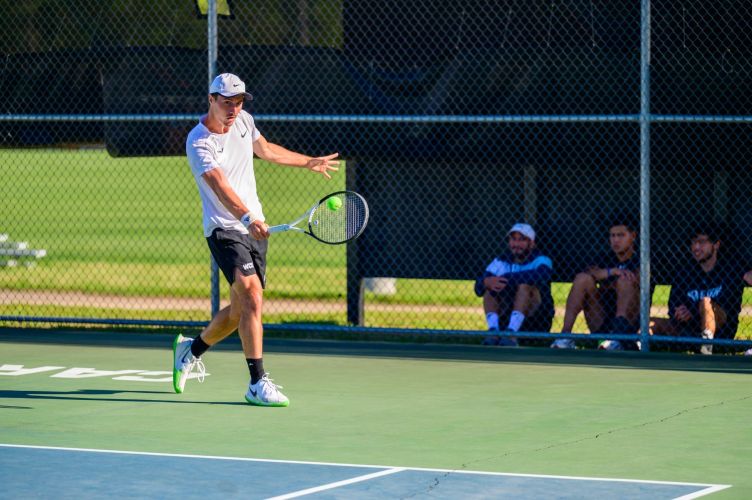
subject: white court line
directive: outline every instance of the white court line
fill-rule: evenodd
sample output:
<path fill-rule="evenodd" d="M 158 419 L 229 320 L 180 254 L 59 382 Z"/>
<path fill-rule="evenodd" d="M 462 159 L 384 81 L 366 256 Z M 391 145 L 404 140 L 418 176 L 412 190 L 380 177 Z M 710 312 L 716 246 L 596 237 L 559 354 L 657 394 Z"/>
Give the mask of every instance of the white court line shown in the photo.
<path fill-rule="evenodd" d="M 305 461 L 216 456 L 204 455 L 160 453 L 98 449 L 28 445 L 6 444 L 0 443 L 0 447 L 37 449 L 82 452 L 102 453 L 183 458 L 195 458 L 215 460 L 226 460 L 271 463 L 282 463 L 312 465 L 322 465 L 340 467 L 374 468 L 385 469 L 396 472 L 405 470 L 431 472 L 436 472 L 446 474 L 473 474 L 493 476 L 521 477 L 591 481 L 606 481 L 632 483 L 704 487 L 704 489 L 675 499 L 676 500 L 690 500 L 732 487 L 730 485 L 644 480 L 598 477 L 570 476 L 476 471 L 449 469 L 402 467 L 389 466 Z"/>
<path fill-rule="evenodd" d="M 690 500 L 711 494 L 731 487 L 730 485 L 711 485 L 709 487 L 699 491 L 673 499 L 674 500 Z"/>
<path fill-rule="evenodd" d="M 301 490 L 270 498 L 266 500 L 284 500 L 302 496 L 351 484 L 364 481 L 383 476 L 388 475 L 406 470 L 405 468 L 395 468 L 360 476 L 345 480 L 330 483 L 319 486 Z"/>

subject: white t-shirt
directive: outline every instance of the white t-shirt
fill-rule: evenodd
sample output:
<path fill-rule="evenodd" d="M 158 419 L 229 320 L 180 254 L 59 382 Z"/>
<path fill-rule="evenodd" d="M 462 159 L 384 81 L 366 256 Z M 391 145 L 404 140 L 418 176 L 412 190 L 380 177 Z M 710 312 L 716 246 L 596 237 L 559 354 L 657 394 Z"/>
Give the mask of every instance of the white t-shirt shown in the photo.
<path fill-rule="evenodd" d="M 253 162 L 253 143 L 260 137 L 260 133 L 256 127 L 252 115 L 242 110 L 227 133 L 219 134 L 210 132 L 201 121 L 190 132 L 186 141 L 186 152 L 190 166 L 198 187 L 203 209 L 203 228 L 205 236 L 209 237 L 214 229 L 219 228 L 234 230 L 247 234 L 247 229 L 219 200 L 214 192 L 203 178 L 203 174 L 215 168 L 221 168 L 231 187 L 252 213 L 264 220 L 261 204 L 257 194 Z"/>

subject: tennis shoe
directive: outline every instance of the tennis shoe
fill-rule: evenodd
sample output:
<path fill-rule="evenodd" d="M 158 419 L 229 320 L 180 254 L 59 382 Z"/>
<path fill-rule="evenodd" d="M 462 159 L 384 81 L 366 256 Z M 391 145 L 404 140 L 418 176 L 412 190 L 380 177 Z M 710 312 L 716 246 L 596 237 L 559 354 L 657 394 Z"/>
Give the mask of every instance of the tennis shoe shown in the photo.
<path fill-rule="evenodd" d="M 516 339 L 517 338 L 509 337 L 500 337 L 499 341 L 497 345 L 499 346 L 506 347 L 518 347 L 519 345 Z"/>
<path fill-rule="evenodd" d="M 183 392 L 187 380 L 194 369 L 197 371 L 199 382 L 203 382 L 205 374 L 205 367 L 201 359 L 194 356 L 191 351 L 191 346 L 194 340 L 179 334 L 175 337 L 173 345 L 173 385 L 175 392 L 179 394 Z"/>
<path fill-rule="evenodd" d="M 575 349 L 576 347 L 574 340 L 570 339 L 556 339 L 551 345 L 550 347 L 556 349 Z"/>
<path fill-rule="evenodd" d="M 249 383 L 249 388 L 245 395 L 246 401 L 252 405 L 276 407 L 287 407 L 289 404 L 289 399 L 279 390 L 283 386 L 275 384 L 268 374 L 264 374 L 260 380 L 255 384 Z"/>
<path fill-rule="evenodd" d="M 624 349 L 620 341 L 616 340 L 604 340 L 599 343 L 598 348 L 600 350 L 619 351 Z"/>

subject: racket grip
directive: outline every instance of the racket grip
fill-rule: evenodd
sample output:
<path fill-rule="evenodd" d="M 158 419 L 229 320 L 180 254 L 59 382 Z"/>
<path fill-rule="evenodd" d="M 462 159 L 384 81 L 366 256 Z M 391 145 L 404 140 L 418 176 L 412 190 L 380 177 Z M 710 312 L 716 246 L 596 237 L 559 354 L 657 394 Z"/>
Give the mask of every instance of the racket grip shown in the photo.
<path fill-rule="evenodd" d="M 290 226 L 287 224 L 283 224 L 281 225 L 277 225 L 268 227 L 268 232 L 271 234 L 282 232 L 289 230 Z"/>

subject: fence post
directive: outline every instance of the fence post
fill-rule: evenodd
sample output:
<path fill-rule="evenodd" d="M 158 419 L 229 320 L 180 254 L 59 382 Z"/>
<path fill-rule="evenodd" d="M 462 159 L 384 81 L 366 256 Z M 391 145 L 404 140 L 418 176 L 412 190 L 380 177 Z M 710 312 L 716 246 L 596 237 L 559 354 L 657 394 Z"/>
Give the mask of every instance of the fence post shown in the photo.
<path fill-rule="evenodd" d="M 640 109 L 640 311 L 641 351 L 649 351 L 649 325 L 651 298 L 650 239 L 650 85 L 650 0 L 641 0 L 641 68 L 640 91 L 641 98 Z"/>
<path fill-rule="evenodd" d="M 218 48 L 217 19 L 217 0 L 209 0 L 208 5 L 207 26 L 208 24 L 207 41 L 208 79 L 207 90 L 216 74 Z M 212 256 L 211 261 L 211 315 L 213 319 L 219 311 L 220 300 L 219 279 L 219 272 L 217 264 Z"/>

